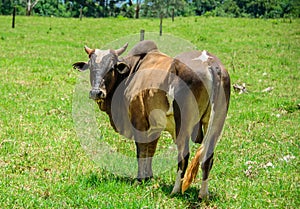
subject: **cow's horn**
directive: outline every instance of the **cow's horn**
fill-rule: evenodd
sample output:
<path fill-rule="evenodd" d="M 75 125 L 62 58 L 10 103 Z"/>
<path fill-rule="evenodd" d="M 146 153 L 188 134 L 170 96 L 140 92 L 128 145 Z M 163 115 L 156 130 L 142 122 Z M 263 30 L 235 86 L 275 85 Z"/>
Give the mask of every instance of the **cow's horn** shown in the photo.
<path fill-rule="evenodd" d="M 127 42 L 124 46 L 119 49 L 115 50 L 115 53 L 118 55 L 116 56 L 120 56 L 124 51 L 125 53 L 126 48 L 127 49 L 128 44 Z"/>
<path fill-rule="evenodd" d="M 93 50 L 86 46 L 84 46 L 84 48 L 86 52 L 86 53 L 90 55 L 91 54 Z"/>

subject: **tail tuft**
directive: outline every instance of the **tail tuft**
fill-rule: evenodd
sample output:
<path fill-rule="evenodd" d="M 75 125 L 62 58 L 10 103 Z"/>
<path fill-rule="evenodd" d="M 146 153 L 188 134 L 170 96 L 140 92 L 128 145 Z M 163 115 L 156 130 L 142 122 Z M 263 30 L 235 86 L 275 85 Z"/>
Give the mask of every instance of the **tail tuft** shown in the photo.
<path fill-rule="evenodd" d="M 185 175 L 183 179 L 182 188 L 182 193 L 183 193 L 187 190 L 190 185 L 195 179 L 197 175 L 199 169 L 200 161 L 203 157 L 203 146 L 200 146 L 197 151 L 194 157 L 188 167 L 186 171 Z"/>

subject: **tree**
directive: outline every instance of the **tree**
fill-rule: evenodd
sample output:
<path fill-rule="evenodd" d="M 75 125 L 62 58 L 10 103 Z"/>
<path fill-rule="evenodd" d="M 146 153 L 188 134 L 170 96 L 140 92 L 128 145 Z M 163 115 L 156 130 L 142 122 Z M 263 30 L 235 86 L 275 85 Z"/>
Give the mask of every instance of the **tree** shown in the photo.
<path fill-rule="evenodd" d="M 268 18 L 291 17 L 300 17 L 300 0 L 134 0 L 136 1 L 130 0 L 0 0 L 0 15 L 10 15 L 15 7 L 18 15 L 31 15 L 35 14 L 45 16 L 79 17 L 80 13 L 80 9 L 82 9 L 83 15 L 87 17 L 101 17 L 116 16 L 120 15 L 132 18 L 139 18 L 141 14 L 146 17 L 171 17 L 173 12 L 175 16 L 205 15 L 236 17 L 261 17 Z"/>
<path fill-rule="evenodd" d="M 281 1 L 280 3 L 282 10 L 282 15 L 283 17 L 287 16 L 299 18 L 300 16 L 300 4 L 299 0 L 283 0 L 285 1 Z"/>
<path fill-rule="evenodd" d="M 13 5 L 11 1 L 9 0 L 3 0 L 1 1 L 0 2 L 0 14 L 2 15 L 6 15 L 11 14 L 11 13 L 13 9 Z"/>
<path fill-rule="evenodd" d="M 217 8 L 219 2 L 220 3 L 221 1 L 219 0 L 193 0 L 193 2 L 195 9 L 196 15 L 202 15 L 206 13 L 207 12 L 212 11 Z M 223 0 L 222 2 L 223 3 Z"/>
<path fill-rule="evenodd" d="M 143 6 L 143 12 L 144 16 L 149 17 L 160 17 L 161 15 L 164 17 L 168 17 L 172 16 L 172 12 L 174 9 L 174 12 L 179 13 L 181 13 L 181 11 L 184 11 L 184 6 L 185 8 L 186 2 L 183 0 L 145 0 Z"/>
<path fill-rule="evenodd" d="M 31 12 L 32 10 L 36 5 L 39 1 L 40 0 L 36 0 L 32 3 L 31 4 L 31 0 L 27 0 L 26 11 L 26 15 L 29 16 L 31 15 Z"/>
<path fill-rule="evenodd" d="M 135 17 L 137 20 L 139 17 L 140 8 L 141 0 L 137 0 L 136 3 L 136 8 L 135 12 L 136 10 Z"/>
<path fill-rule="evenodd" d="M 218 5 L 214 12 L 216 16 L 223 16 L 234 17 L 238 17 L 242 14 L 240 14 L 240 9 L 234 0 L 224 0 L 223 3 Z"/>
<path fill-rule="evenodd" d="M 130 18 L 134 18 L 135 16 L 135 5 L 132 4 L 131 6 L 129 3 L 123 3 L 120 8 L 120 12 L 119 15 Z"/>

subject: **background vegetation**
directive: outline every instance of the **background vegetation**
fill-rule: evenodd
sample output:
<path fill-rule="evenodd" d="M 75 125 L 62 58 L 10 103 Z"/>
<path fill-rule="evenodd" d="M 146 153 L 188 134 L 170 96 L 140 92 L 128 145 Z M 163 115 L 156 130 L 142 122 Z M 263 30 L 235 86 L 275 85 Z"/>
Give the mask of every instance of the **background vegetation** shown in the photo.
<path fill-rule="evenodd" d="M 185 16 L 202 15 L 211 16 L 234 17 L 261 17 L 268 18 L 291 17 L 300 17 L 300 4 L 299 0 L 213 0 L 135 0 L 137 1 L 129 0 L 120 0 L 122 1 L 114 0 L 70 0 L 16 0 L 2 0 L 0 3 L 0 14 L 5 15 L 11 14 L 14 6 L 16 6 L 18 15 L 33 14 L 43 16 L 72 17 L 80 17 L 80 9 L 82 10 L 82 14 L 87 17 L 111 17 L 122 16 L 131 18 L 146 17 L 158 17 L 162 14 L 164 17 L 175 16 Z"/>
<path fill-rule="evenodd" d="M 136 19 L 114 18 L 100 19 L 84 18 L 80 21 L 72 18 L 28 17 L 16 16 L 16 29 L 11 29 L 11 16 L 0 16 L 0 208 L 200 208 L 299 208 L 300 203 L 299 148 L 300 112 L 299 108 L 300 100 L 300 69 L 300 22 L 298 18 L 288 22 L 284 19 L 269 20 L 263 19 L 200 17 L 178 18 L 174 23 L 169 19 L 165 19 L 163 34 L 169 33 L 190 41 L 199 49 L 205 49 L 215 54 L 223 61 L 231 76 L 232 84 L 244 85 L 248 93 L 239 94 L 232 89 L 231 104 L 222 139 L 217 146 L 214 166 L 210 176 L 210 200 L 200 203 L 197 199 L 200 179 L 183 195 L 169 197 L 175 178 L 176 162 L 171 170 L 156 176 L 154 180 L 146 184 L 136 185 L 134 179 L 116 175 L 92 162 L 84 151 L 76 134 L 72 117 L 72 100 L 78 74 L 71 66 L 75 61 L 88 60 L 82 46 L 101 47 L 121 37 L 137 33 L 142 29 L 149 31 L 158 32 L 159 19 Z M 115 147 L 120 147 L 123 143 L 131 146 L 127 153 L 135 151 L 132 140 L 120 142 L 108 125 L 105 139 L 116 139 Z M 165 141 L 161 139 L 160 146 L 164 145 Z"/>

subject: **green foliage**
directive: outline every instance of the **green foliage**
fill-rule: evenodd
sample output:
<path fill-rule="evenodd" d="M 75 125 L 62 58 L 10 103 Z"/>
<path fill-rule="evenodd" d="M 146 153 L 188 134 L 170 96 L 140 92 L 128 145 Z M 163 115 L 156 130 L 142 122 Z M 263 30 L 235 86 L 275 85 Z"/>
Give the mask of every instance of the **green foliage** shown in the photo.
<path fill-rule="evenodd" d="M 126 4 L 123 4 L 120 10 L 120 15 L 126 17 L 130 18 L 134 18 L 135 12 L 135 6 L 133 5 L 130 6 Z"/>
<path fill-rule="evenodd" d="M 240 9 L 235 1 L 231 0 L 227 0 L 223 3 L 222 7 L 219 7 L 225 12 L 221 15 L 216 15 L 219 16 L 226 16 L 226 14 L 230 16 L 237 17 L 241 16 L 240 15 Z"/>
<path fill-rule="evenodd" d="M 146 0 L 143 2 L 143 6 L 142 8 L 143 12 L 143 16 L 150 17 L 160 17 L 161 15 L 165 17 L 169 17 L 172 16 L 172 10 L 174 10 L 174 13 L 176 17 L 178 14 L 182 14 L 185 10 L 184 7 L 186 6 L 186 2 L 183 0 L 162 0 L 164 1 L 158 0 Z"/>
<path fill-rule="evenodd" d="M 173 11 L 175 16 L 187 16 L 200 15 L 211 16 L 234 17 L 276 18 L 289 17 L 300 17 L 300 0 L 213 0 L 193 0 L 189 1 L 185 0 L 145 0 L 140 2 L 140 12 L 142 17 L 158 17 L 161 15 L 168 17 L 172 16 Z M 83 12 L 83 16 L 90 17 L 116 17 L 121 15 L 125 17 L 134 18 L 135 16 L 137 5 L 133 3 L 138 1 L 106 0 L 76 0 L 72 1 L 40 0 L 33 9 L 33 14 L 43 16 L 72 17 L 79 17 L 81 8 Z M 17 14 L 21 15 L 25 14 L 26 1 L 24 0 L 16 1 L 4 0 L 0 2 L 0 14 L 5 15 L 10 15 L 15 5 L 17 9 Z"/>
<path fill-rule="evenodd" d="M 218 1 L 214 0 L 194 0 L 192 1 L 196 9 L 195 8 L 196 15 L 202 15 L 213 10 L 217 7 Z"/>
<path fill-rule="evenodd" d="M 5 1 L 0 1 L 0 14 L 12 14 L 13 9 L 13 5 L 11 1 L 9 0 L 3 0 Z"/>
<path fill-rule="evenodd" d="M 60 7 L 57 0 L 40 0 L 39 2 L 34 8 L 33 12 L 41 16 L 56 16 L 58 14 L 62 14 L 62 16 L 64 16 L 61 10 L 62 9 L 61 5 Z"/>

